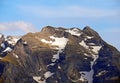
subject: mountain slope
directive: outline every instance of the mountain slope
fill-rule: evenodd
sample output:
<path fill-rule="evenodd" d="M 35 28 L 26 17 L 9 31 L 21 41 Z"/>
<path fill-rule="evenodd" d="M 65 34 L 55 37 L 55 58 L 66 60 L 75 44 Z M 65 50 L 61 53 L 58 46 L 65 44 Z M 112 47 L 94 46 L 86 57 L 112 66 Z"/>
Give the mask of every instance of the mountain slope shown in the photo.
<path fill-rule="evenodd" d="M 25 35 L 20 39 L 18 41 L 15 45 L 12 51 L 3 57 L 0 62 L 0 67 L 2 67 L 1 72 L 1 80 L 7 83 L 58 83 L 107 83 L 105 82 L 112 83 L 119 83 L 120 79 L 120 53 L 117 49 L 112 46 L 108 44 L 103 40 L 102 39 L 97 32 L 93 30 L 89 27 L 88 26 L 81 30 L 77 28 L 66 29 L 61 27 L 57 28 L 52 27 L 50 26 L 46 26 L 39 32 L 33 33 L 29 33 Z"/>

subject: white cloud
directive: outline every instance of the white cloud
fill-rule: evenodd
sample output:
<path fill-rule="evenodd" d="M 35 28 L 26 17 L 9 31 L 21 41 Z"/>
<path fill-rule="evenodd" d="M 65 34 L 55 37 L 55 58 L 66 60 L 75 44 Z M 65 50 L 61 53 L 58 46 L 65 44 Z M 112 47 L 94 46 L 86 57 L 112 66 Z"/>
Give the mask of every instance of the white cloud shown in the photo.
<path fill-rule="evenodd" d="M 36 31 L 35 27 L 30 23 L 29 23 L 22 21 L 17 21 L 15 22 L 10 22 L 0 23 L 0 31 L 2 32 L 6 31 L 7 32 L 13 31 L 14 34 L 14 31 L 21 31 L 26 32 L 24 33 Z"/>
<path fill-rule="evenodd" d="M 69 6 L 57 7 L 53 7 L 39 6 L 21 6 L 18 8 L 22 11 L 24 11 L 24 12 L 29 14 L 30 13 L 32 15 L 44 17 L 49 17 L 53 18 L 58 17 L 92 17 L 96 18 L 103 17 L 108 16 L 106 17 L 110 16 L 114 16 L 118 15 L 118 10 L 101 9 L 95 8 L 90 8 L 78 6 Z"/>

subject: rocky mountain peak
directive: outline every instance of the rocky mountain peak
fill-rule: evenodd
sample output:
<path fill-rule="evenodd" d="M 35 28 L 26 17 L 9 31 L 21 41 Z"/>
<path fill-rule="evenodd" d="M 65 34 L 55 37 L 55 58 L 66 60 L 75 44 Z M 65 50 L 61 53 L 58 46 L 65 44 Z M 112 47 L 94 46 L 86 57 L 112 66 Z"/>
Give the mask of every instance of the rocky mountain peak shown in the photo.
<path fill-rule="evenodd" d="M 55 32 L 55 28 L 51 26 L 48 26 L 44 27 L 41 31 L 42 33 L 47 34 L 54 34 Z"/>
<path fill-rule="evenodd" d="M 1 67 L 0 76 L 0 80 L 4 81 L 4 83 L 108 83 L 119 83 L 120 79 L 120 69 L 119 71 L 120 61 L 120 52 L 113 47 L 108 44 L 103 40 L 102 39 L 97 32 L 93 30 L 89 27 L 88 26 L 81 30 L 78 28 L 70 28 L 68 29 L 60 27 L 57 28 L 49 26 L 45 26 L 40 32 L 33 33 L 29 33 L 23 36 L 20 39 L 13 47 L 15 47 L 2 58 L 0 60 L 0 69 Z M 14 40 L 14 38 L 9 36 L 8 41 Z M 0 50 L 2 53 L 6 48 Z"/>
<path fill-rule="evenodd" d="M 84 30 L 92 30 L 93 31 L 92 27 L 91 29 L 90 26 L 87 26 L 82 29 Z"/>
<path fill-rule="evenodd" d="M 86 26 L 83 30 L 83 32 L 90 36 L 93 36 L 97 38 L 100 38 L 99 34 L 88 26 Z"/>

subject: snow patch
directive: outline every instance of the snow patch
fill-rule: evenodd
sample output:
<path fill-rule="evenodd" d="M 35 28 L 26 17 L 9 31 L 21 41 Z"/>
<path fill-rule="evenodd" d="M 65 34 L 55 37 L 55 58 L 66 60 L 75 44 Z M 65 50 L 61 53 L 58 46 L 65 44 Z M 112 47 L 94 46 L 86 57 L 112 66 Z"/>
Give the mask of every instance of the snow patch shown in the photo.
<path fill-rule="evenodd" d="M 54 73 L 52 73 L 49 71 L 47 71 L 44 75 L 46 79 L 52 76 Z"/>
<path fill-rule="evenodd" d="M 95 43 L 87 43 L 90 45 L 95 45 Z"/>
<path fill-rule="evenodd" d="M 90 56 L 86 53 L 84 53 L 85 56 Z"/>
<path fill-rule="evenodd" d="M 63 37 L 59 38 L 58 37 L 50 36 L 50 38 L 56 40 L 50 44 L 53 45 L 58 46 L 58 49 L 64 49 L 68 41 L 68 39 Z"/>
<path fill-rule="evenodd" d="M 65 47 L 68 41 L 68 39 L 63 37 L 60 38 L 58 37 L 51 36 L 49 37 L 55 41 L 48 41 L 44 39 L 41 39 L 42 42 L 47 43 L 54 46 L 58 46 L 54 48 L 58 50 L 57 53 L 58 54 L 54 54 L 52 60 L 52 62 L 55 62 L 58 58 L 59 60 L 59 52 L 60 54 Z"/>
<path fill-rule="evenodd" d="M 52 43 L 52 41 L 48 41 L 44 39 L 41 39 L 42 42 L 47 43 Z"/>
<path fill-rule="evenodd" d="M 86 44 L 83 39 L 79 44 L 87 49 L 90 47 L 87 45 Z"/>
<path fill-rule="evenodd" d="M 59 53 L 61 53 L 61 50 L 59 50 L 56 55 L 55 53 L 52 58 L 52 62 L 54 62 L 59 59 Z"/>
<path fill-rule="evenodd" d="M 85 80 L 83 76 L 81 74 L 81 78 L 79 80 L 84 82 Z"/>
<path fill-rule="evenodd" d="M 75 28 L 71 30 L 69 29 L 70 30 L 66 30 L 67 33 L 68 31 L 71 35 L 80 36 L 82 33 L 81 34 L 77 28 Z"/>
<path fill-rule="evenodd" d="M 5 48 L 5 44 L 3 43 L 2 42 L 1 47 Z"/>
<path fill-rule="evenodd" d="M 94 49 L 92 49 L 93 52 L 98 53 L 102 46 L 90 46 Z"/>
<path fill-rule="evenodd" d="M 27 45 L 27 41 L 24 41 L 23 44 L 26 45 Z"/>
<path fill-rule="evenodd" d="M 49 71 L 48 71 L 44 74 L 45 80 L 41 81 L 41 77 L 39 76 L 33 76 L 33 79 L 39 83 L 46 83 L 46 79 L 52 76 L 54 73 L 52 73 Z"/>
<path fill-rule="evenodd" d="M 107 73 L 109 71 L 104 70 L 100 72 L 96 75 L 98 77 Z"/>
<path fill-rule="evenodd" d="M 2 52 L 11 52 L 13 50 L 9 47 L 8 47 Z"/>
<path fill-rule="evenodd" d="M 42 78 L 39 76 L 33 76 L 33 79 L 39 83 L 46 83 L 46 80 L 42 81 L 40 79 Z"/>
<path fill-rule="evenodd" d="M 99 58 L 98 53 L 102 46 L 89 46 L 93 48 L 92 51 L 96 53 L 97 54 L 92 54 L 93 60 L 92 62 L 91 60 L 91 70 L 89 72 L 85 71 L 80 71 L 81 76 L 80 80 L 84 81 L 82 80 L 87 81 L 89 82 L 87 83 L 92 83 L 93 79 L 93 76 L 94 72 L 93 68 L 92 68 L 95 63 L 95 62 L 98 58 L 98 56 Z M 84 55 L 87 55 L 85 52 Z M 84 44 L 83 43 L 83 45 L 84 45 Z"/>
<path fill-rule="evenodd" d="M 37 71 L 41 71 L 43 69 L 41 68 Z"/>
<path fill-rule="evenodd" d="M 41 39 L 42 42 L 47 43 L 51 45 L 58 46 L 56 49 L 64 49 L 67 43 L 68 39 L 63 37 L 59 38 L 59 37 L 50 36 L 51 39 L 54 39 L 54 41 L 48 41 L 44 39 Z"/>
<path fill-rule="evenodd" d="M 89 72 L 82 71 L 80 72 L 81 76 L 80 80 L 83 81 L 88 81 L 88 83 L 92 83 L 93 79 L 92 76 L 93 78 L 93 70 L 92 70 Z"/>
<path fill-rule="evenodd" d="M 95 36 L 87 36 L 86 35 L 87 39 L 91 39 Z"/>
<path fill-rule="evenodd" d="M 19 58 L 17 54 L 13 53 L 13 56 L 17 58 Z"/>
<path fill-rule="evenodd" d="M 58 69 L 61 69 L 60 65 L 58 65 Z"/>
<path fill-rule="evenodd" d="M 55 64 L 56 63 L 52 63 L 48 65 L 47 64 L 47 68 L 49 66 L 54 66 Z"/>
<path fill-rule="evenodd" d="M 51 36 L 49 37 L 55 41 L 48 41 L 44 39 L 41 39 L 42 42 L 47 43 L 54 46 L 58 46 L 54 48 L 57 49 L 57 53 L 53 55 L 52 60 L 51 58 L 52 63 L 47 66 L 53 66 L 57 63 L 56 62 L 59 58 L 59 54 L 63 52 L 63 50 L 65 47 L 68 41 L 68 39 L 64 37 L 59 37 L 61 38 L 57 37 Z"/>

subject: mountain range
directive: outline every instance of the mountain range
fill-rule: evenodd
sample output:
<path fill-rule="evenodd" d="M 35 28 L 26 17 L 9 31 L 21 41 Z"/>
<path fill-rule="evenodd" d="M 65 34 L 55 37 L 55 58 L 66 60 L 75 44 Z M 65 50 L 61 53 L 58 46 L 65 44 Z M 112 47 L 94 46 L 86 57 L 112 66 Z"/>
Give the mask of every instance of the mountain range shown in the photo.
<path fill-rule="evenodd" d="M 0 83 L 120 83 L 120 52 L 114 47 L 110 45 L 101 38 L 99 34 L 88 26 L 87 26 L 82 30 L 78 28 L 74 27 L 75 28 L 69 28 L 58 27 L 58 28 L 50 26 L 46 26 L 45 28 L 44 26 L 40 32 L 30 33 L 28 33 L 25 35 L 17 37 L 18 36 L 10 36 L 4 37 L 4 35 L 0 33 Z"/>

